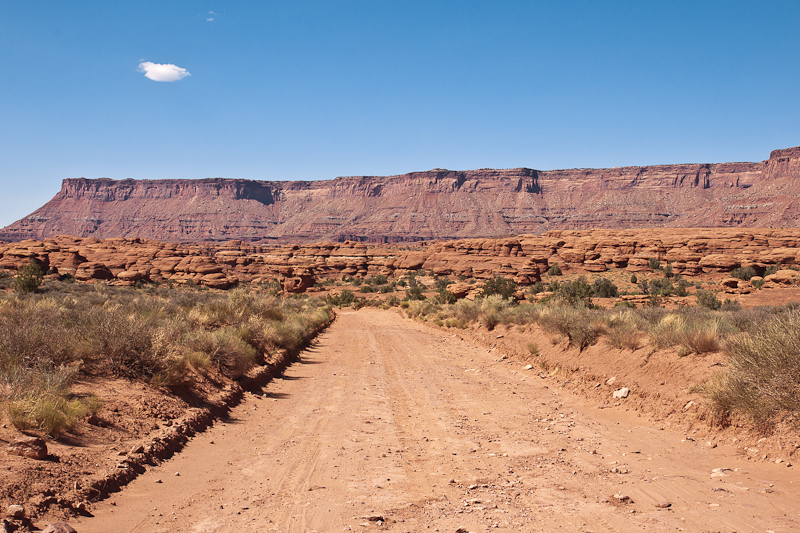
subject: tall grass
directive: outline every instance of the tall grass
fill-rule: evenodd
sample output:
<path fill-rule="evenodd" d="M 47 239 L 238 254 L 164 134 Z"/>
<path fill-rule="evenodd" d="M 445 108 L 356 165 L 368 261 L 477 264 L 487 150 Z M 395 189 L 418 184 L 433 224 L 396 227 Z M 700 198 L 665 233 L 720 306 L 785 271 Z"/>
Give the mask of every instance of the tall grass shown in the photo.
<path fill-rule="evenodd" d="M 0 294 L 0 394 L 11 421 L 20 428 L 40 427 L 53 435 L 69 430 L 86 411 L 82 401 L 69 397 L 69 383 L 82 372 L 146 381 L 156 386 L 172 388 L 191 385 L 195 376 L 213 369 L 235 380 L 278 350 L 298 350 L 329 317 L 329 310 L 317 299 L 279 299 L 265 292 L 250 292 L 241 288 L 223 294 L 187 289 L 153 288 L 149 290 L 65 284 L 56 284 L 39 294 Z"/>
<path fill-rule="evenodd" d="M 800 411 L 800 312 L 793 310 L 772 317 L 751 332 L 733 335 L 727 340 L 725 348 L 729 359 L 729 369 L 704 386 L 721 418 L 726 418 L 735 413 L 740 413 L 753 421 L 756 425 L 765 429 L 769 427 L 780 413 L 789 413 L 798 424 L 797 416 Z"/>

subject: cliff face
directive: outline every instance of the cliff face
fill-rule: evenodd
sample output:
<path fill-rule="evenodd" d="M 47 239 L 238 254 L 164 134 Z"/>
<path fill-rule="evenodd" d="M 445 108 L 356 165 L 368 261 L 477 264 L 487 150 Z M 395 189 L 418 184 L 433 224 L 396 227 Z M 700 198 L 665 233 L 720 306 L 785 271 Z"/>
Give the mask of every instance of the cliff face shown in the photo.
<path fill-rule="evenodd" d="M 563 229 L 650 227 L 797 227 L 800 213 L 800 147 L 773 151 L 768 161 L 753 163 L 696 164 L 544 171 L 528 169 L 453 171 L 439 169 L 390 177 L 366 176 L 304 182 L 277 182 L 225 179 L 181 180 L 152 180 L 66 179 L 59 194 L 35 212 L 0 231 L 1 240 L 43 239 L 60 234 L 97 237 L 142 237 L 165 241 L 276 240 L 305 242 L 318 240 L 384 242 L 500 236 Z"/>

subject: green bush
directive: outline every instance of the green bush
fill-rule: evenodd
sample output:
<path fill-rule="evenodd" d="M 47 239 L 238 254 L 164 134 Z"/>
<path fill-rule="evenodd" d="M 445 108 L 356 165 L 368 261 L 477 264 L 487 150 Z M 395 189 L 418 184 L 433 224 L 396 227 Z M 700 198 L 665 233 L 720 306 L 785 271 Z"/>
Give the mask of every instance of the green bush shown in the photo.
<path fill-rule="evenodd" d="M 661 270 L 661 264 L 659 260 L 655 258 L 649 258 L 648 261 L 648 265 L 651 271 Z"/>
<path fill-rule="evenodd" d="M 494 277 L 494 278 L 486 281 L 482 290 L 482 296 L 486 297 L 494 295 L 498 295 L 505 299 L 514 300 L 517 289 L 517 285 L 513 280 L 500 277 Z"/>
<path fill-rule="evenodd" d="M 581 306 L 592 307 L 591 297 L 593 294 L 593 287 L 587 283 L 584 277 L 581 277 L 572 281 L 561 283 L 557 292 L 557 298 L 570 306 Z"/>
<path fill-rule="evenodd" d="M 618 296 L 618 287 L 612 282 L 604 277 L 600 277 L 594 280 L 592 288 L 592 292 L 595 297 L 604 298 L 612 298 Z"/>
<path fill-rule="evenodd" d="M 714 293 L 706 290 L 697 290 L 697 304 L 704 307 L 708 308 L 712 310 L 719 310 L 722 304 L 719 300 Z"/>
<path fill-rule="evenodd" d="M 19 293 L 30 293 L 38 291 L 43 279 L 43 273 L 40 267 L 35 261 L 31 260 L 30 262 L 19 269 L 12 285 L 15 291 Z"/>
<path fill-rule="evenodd" d="M 636 275 L 634 274 L 632 274 L 630 278 L 630 283 L 634 284 L 634 285 L 638 284 L 638 279 Z"/>
<path fill-rule="evenodd" d="M 757 275 L 756 270 L 752 267 L 748 266 L 746 267 L 737 267 L 731 271 L 731 277 L 740 279 L 745 281 L 749 281 L 753 277 Z"/>
<path fill-rule="evenodd" d="M 557 263 L 554 263 L 554 264 L 550 266 L 547 272 L 550 276 L 560 276 L 562 275 L 562 271 L 560 267 Z"/>
<path fill-rule="evenodd" d="M 545 287 L 543 283 L 540 281 L 538 281 L 531 285 L 531 286 L 529 290 L 529 294 L 534 295 L 538 294 L 545 291 Z"/>

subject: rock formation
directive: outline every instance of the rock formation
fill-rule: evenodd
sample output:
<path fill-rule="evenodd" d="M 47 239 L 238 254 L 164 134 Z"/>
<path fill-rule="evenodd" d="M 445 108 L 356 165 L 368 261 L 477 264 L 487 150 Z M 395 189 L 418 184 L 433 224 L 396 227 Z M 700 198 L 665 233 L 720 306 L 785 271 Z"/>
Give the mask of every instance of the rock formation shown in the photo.
<path fill-rule="evenodd" d="M 497 276 L 512 278 L 524 285 L 534 282 L 555 263 L 567 272 L 602 272 L 619 268 L 632 273 L 649 270 L 649 259 L 671 264 L 675 272 L 689 277 L 704 274 L 723 276 L 738 267 L 753 267 L 760 276 L 768 266 L 779 264 L 789 266 L 800 265 L 800 229 L 677 229 L 550 231 L 545 234 L 503 238 L 424 242 L 411 245 L 387 244 L 371 245 L 349 241 L 342 243 L 325 242 L 301 245 L 256 244 L 233 241 L 222 243 L 168 243 L 143 239 L 105 239 L 68 237 L 0 244 L 0 269 L 14 270 L 31 261 L 38 263 L 44 271 L 73 277 L 79 281 L 105 280 L 124 285 L 146 282 L 188 283 L 222 289 L 242 283 L 279 282 L 287 292 L 304 292 L 317 281 L 380 274 L 394 278 L 421 269 L 440 275 L 487 279 Z M 766 281 L 785 284 L 790 277 L 784 273 Z"/>
<path fill-rule="evenodd" d="M 757 163 L 694 164 L 543 171 L 529 169 L 452 171 L 438 169 L 388 177 L 365 176 L 303 182 L 272 182 L 233 179 L 155 180 L 65 179 L 60 193 L 37 211 L 0 231 L 0 240 L 46 239 L 61 234 L 100 238 L 139 237 L 171 242 L 219 242 L 233 239 L 251 242 L 312 242 L 321 240 L 387 243 L 418 240 L 493 237 L 567 229 L 653 227 L 797 227 L 800 213 L 800 147 L 773 151 L 768 160 Z"/>

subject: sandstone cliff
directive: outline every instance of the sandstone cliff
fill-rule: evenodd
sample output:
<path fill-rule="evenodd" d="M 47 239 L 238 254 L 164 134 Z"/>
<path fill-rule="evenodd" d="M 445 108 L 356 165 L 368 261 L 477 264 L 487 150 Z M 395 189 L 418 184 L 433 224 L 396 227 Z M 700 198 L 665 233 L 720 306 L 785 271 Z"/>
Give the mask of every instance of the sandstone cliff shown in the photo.
<path fill-rule="evenodd" d="M 65 179 L 60 193 L 35 212 L 0 231 L 0 240 L 42 239 L 61 234 L 98 237 L 141 237 L 173 242 L 223 241 L 227 240 L 311 242 L 324 239 L 333 241 L 390 242 L 500 236 L 563 229 L 650 227 L 798 227 L 800 206 L 800 147 L 773 151 L 767 161 L 753 163 L 694 164 L 544 171 L 530 169 L 451 171 L 438 169 L 390 177 L 367 176 L 303 182 L 273 182 L 231 179 L 155 180 Z"/>
<path fill-rule="evenodd" d="M 536 282 L 551 265 L 557 264 L 567 272 L 604 272 L 615 268 L 634 273 L 648 271 L 648 260 L 652 258 L 672 265 L 675 272 L 686 276 L 724 274 L 739 266 L 751 266 L 760 274 L 768 266 L 779 264 L 790 266 L 800 265 L 800 229 L 677 229 L 551 231 L 541 235 L 527 235 L 497 239 L 469 239 L 408 245 L 370 245 L 356 242 L 277 245 L 252 244 L 235 241 L 224 243 L 168 243 L 143 239 L 112 239 L 80 238 L 63 236 L 47 240 L 0 244 L 0 269 L 15 270 L 33 259 L 46 271 L 72 276 L 79 281 L 107 280 L 114 283 L 157 282 L 190 283 L 215 288 L 228 288 L 242 282 L 280 282 L 288 291 L 301 292 L 317 281 L 378 274 L 397 277 L 421 268 L 439 275 L 486 279 L 496 276 L 511 278 L 524 285 Z"/>

